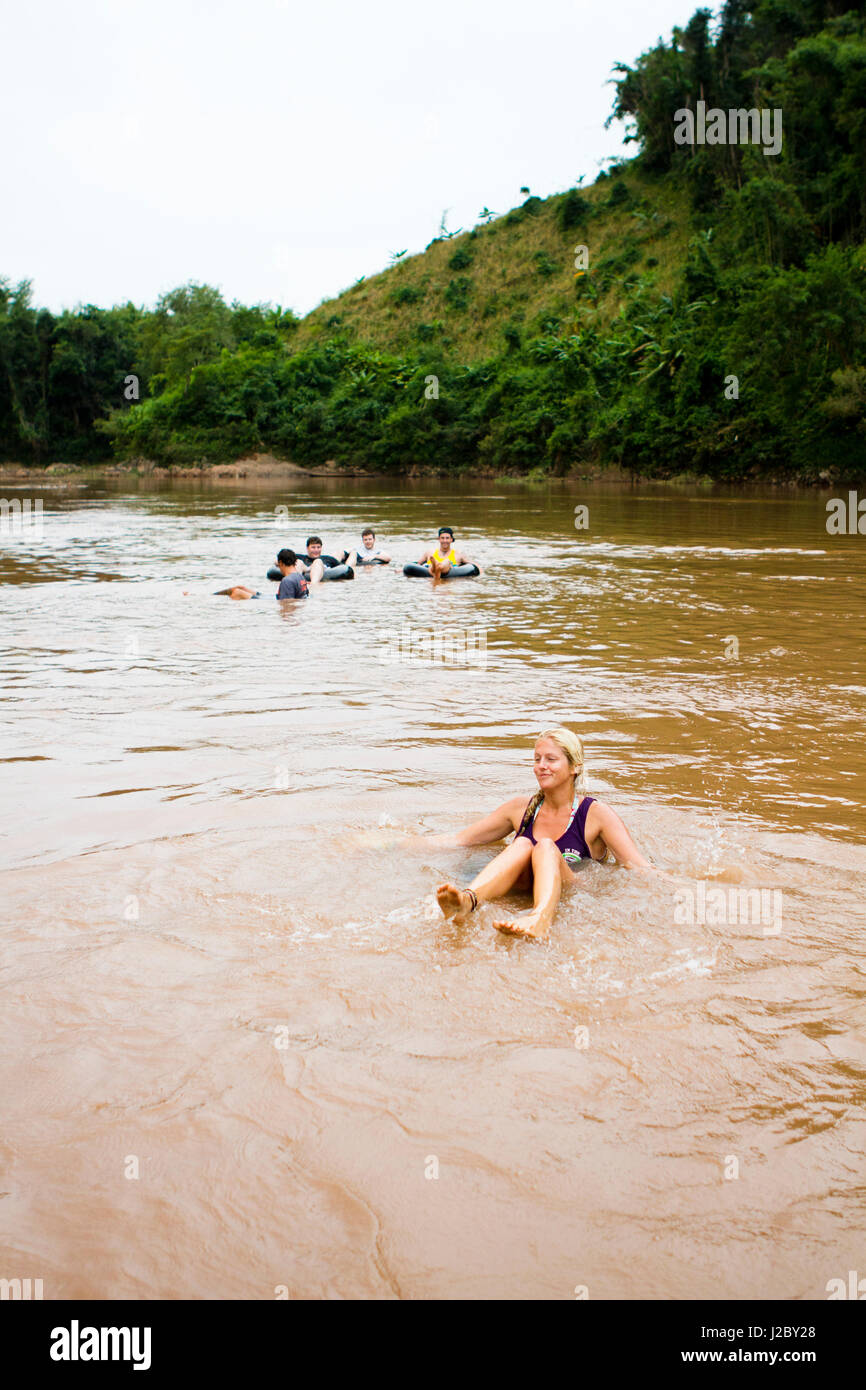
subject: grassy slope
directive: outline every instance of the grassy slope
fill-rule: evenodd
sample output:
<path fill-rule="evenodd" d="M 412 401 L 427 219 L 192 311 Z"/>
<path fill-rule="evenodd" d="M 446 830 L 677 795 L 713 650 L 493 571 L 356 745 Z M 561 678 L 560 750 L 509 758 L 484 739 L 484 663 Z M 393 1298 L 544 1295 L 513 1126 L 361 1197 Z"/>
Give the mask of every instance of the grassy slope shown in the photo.
<path fill-rule="evenodd" d="M 506 346 L 505 329 L 515 324 L 524 338 L 539 335 L 551 319 L 559 321 L 555 331 L 568 333 L 594 319 L 604 322 L 619 313 L 637 276 L 660 293 L 671 293 L 680 275 L 690 233 L 685 195 L 669 181 L 653 181 L 632 168 L 581 191 L 594 210 L 584 224 L 561 231 L 557 214 L 565 194 L 538 201 L 534 215 L 518 209 L 452 239 L 431 243 L 423 253 L 406 259 L 319 305 L 302 321 L 290 344 L 295 352 L 338 335 L 397 353 L 431 344 L 452 360 L 471 363 L 500 355 Z M 574 268 L 574 249 L 580 242 L 588 246 L 590 273 L 597 284 L 606 262 L 632 246 L 639 255 L 629 267 L 609 267 L 609 287 L 600 294 L 595 307 L 583 293 Z M 615 184 L 624 182 L 632 198 L 628 205 L 611 206 L 608 201 Z M 472 256 L 471 266 L 450 269 L 449 262 L 460 248 Z M 395 292 L 408 291 L 418 296 L 411 302 L 395 303 Z M 543 257 L 550 273 L 540 272 L 538 257 Z M 454 302 L 465 292 L 465 308 Z M 653 256 L 659 263 L 653 268 L 645 263 Z"/>

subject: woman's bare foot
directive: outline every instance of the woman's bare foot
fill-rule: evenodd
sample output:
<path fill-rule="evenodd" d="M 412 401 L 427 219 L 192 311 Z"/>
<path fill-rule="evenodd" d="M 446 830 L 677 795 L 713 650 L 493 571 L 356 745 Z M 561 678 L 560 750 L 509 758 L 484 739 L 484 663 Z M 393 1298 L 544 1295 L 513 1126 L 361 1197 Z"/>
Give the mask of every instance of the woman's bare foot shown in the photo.
<path fill-rule="evenodd" d="M 470 893 L 450 883 L 440 884 L 436 891 L 437 900 L 443 915 L 447 918 L 453 917 L 459 921 L 467 916 L 472 910 L 473 905 Z"/>
<path fill-rule="evenodd" d="M 549 932 L 549 925 L 533 913 L 517 921 L 513 920 L 501 919 L 494 921 L 493 926 L 502 933 L 540 941 L 547 939 Z"/>

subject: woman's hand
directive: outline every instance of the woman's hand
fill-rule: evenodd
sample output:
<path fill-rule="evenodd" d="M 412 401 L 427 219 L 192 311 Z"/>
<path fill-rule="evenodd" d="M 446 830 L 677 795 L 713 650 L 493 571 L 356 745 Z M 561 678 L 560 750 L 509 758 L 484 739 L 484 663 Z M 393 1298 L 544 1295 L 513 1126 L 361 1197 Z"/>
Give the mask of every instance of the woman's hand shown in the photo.
<path fill-rule="evenodd" d="M 449 833 L 445 834 L 428 834 L 422 835 L 414 834 L 406 836 L 402 842 L 403 847 L 418 850 L 428 848 L 432 846 L 441 847 L 457 847 L 459 842 L 455 834 Z"/>
<path fill-rule="evenodd" d="M 407 837 L 405 844 L 414 846 L 467 847 L 491 844 L 503 839 L 517 828 L 525 806 L 525 797 L 517 796 L 504 803 L 492 813 L 462 830 L 450 833 Z"/>

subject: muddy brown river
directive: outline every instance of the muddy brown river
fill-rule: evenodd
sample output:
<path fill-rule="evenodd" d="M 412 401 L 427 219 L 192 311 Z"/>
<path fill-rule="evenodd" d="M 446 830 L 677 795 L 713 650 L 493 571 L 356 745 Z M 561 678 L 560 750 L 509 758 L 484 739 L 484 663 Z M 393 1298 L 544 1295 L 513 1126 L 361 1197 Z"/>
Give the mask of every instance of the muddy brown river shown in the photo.
<path fill-rule="evenodd" d="M 679 488 L 346 480 L 285 485 L 123 483 L 4 492 L 43 500 L 39 524 L 9 512 L 0 539 L 2 638 L 2 1013 L 0 1017 L 0 1278 L 41 1278 L 47 1298 L 434 1299 L 826 1299 L 828 1281 L 865 1271 L 866 1169 L 864 620 L 866 536 L 828 534 L 825 494 L 719 495 Z M 586 742 L 588 791 L 615 807 L 663 877 L 590 863 L 564 898 L 547 945 L 499 935 L 486 905 L 462 928 L 440 918 L 432 891 L 446 877 L 468 882 L 497 849 L 407 848 L 403 835 L 460 828 L 519 792 L 533 794 L 532 742 L 539 729 L 564 723 Z M 264 575 L 278 547 L 321 534 L 327 551 L 371 522 L 396 562 L 279 606 Z M 485 573 L 438 587 L 401 575 L 443 522 Z M 211 592 L 235 580 L 261 586 L 268 598 L 236 604 Z"/>

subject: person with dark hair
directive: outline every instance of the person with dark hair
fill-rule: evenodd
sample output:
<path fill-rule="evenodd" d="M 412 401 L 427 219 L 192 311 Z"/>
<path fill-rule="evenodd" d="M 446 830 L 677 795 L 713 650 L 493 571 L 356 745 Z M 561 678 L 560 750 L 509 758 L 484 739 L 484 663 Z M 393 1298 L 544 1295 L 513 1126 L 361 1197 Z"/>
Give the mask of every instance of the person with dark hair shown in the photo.
<path fill-rule="evenodd" d="M 285 548 L 280 550 L 277 556 L 277 567 L 281 576 L 278 590 L 275 597 L 279 600 L 307 598 L 309 588 L 306 576 L 298 568 L 298 558 L 293 550 Z M 259 592 L 242 585 L 235 585 L 216 593 L 221 596 L 227 596 L 234 600 L 245 600 L 266 597 Z M 310 582 L 314 584 L 321 581 L 323 567 L 320 561 L 312 566 Z"/>
<path fill-rule="evenodd" d="M 313 570 L 317 565 L 321 565 L 320 579 L 327 581 L 354 578 L 354 571 L 350 565 L 342 562 L 330 554 L 323 554 L 323 543 L 321 537 L 314 535 L 308 537 L 306 543 L 306 553 L 297 555 L 303 571 L 309 579 L 314 580 Z"/>
<path fill-rule="evenodd" d="M 426 567 L 435 582 L 448 577 L 452 572 L 468 567 L 464 572 L 468 573 L 481 574 L 480 568 L 476 565 L 461 551 L 455 549 L 453 528 L 446 526 L 440 526 L 438 533 L 438 541 L 436 546 L 427 548 L 418 563 Z"/>
<path fill-rule="evenodd" d="M 308 584 L 306 576 L 297 570 L 297 557 L 294 551 L 289 548 L 280 549 L 277 558 L 277 564 L 283 577 L 280 582 L 276 597 L 279 600 L 308 597 Z M 319 582 L 318 575 L 312 582 Z"/>

